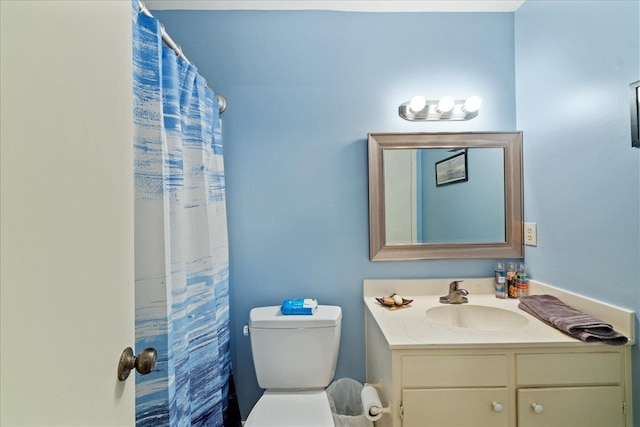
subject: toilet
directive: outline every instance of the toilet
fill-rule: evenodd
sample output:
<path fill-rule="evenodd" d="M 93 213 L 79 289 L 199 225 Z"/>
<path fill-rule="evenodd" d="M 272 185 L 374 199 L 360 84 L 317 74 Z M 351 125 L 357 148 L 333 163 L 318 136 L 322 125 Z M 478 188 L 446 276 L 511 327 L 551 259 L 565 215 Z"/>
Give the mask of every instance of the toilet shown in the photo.
<path fill-rule="evenodd" d="M 253 360 L 259 386 L 265 391 L 252 410 L 245 423 L 244 427 L 335 427 L 325 388 L 331 383 L 335 373 L 341 333 L 341 307 L 320 305 L 313 315 L 282 315 L 279 306 L 259 307 L 251 309 L 249 325 Z"/>

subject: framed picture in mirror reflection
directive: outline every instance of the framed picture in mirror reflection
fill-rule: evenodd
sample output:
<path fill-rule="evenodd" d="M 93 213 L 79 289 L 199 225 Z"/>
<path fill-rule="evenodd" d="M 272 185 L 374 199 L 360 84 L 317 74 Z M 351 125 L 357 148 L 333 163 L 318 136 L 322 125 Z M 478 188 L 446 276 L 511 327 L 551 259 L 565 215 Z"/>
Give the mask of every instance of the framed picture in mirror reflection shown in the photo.
<path fill-rule="evenodd" d="M 446 185 L 468 181 L 467 166 L 467 151 L 465 150 L 459 153 L 442 160 L 435 163 L 436 185 L 438 187 Z"/>

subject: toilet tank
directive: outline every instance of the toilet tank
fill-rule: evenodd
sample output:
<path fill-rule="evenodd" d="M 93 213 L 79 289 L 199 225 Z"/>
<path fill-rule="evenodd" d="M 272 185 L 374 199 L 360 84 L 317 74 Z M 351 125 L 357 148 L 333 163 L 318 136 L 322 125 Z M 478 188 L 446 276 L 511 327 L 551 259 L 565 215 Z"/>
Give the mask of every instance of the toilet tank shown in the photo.
<path fill-rule="evenodd" d="M 338 355 L 341 331 L 341 307 L 320 305 L 313 315 L 282 315 L 279 306 L 259 307 L 251 309 L 249 324 L 253 359 L 259 386 L 264 389 L 310 389 L 327 387 L 334 377 Z"/>

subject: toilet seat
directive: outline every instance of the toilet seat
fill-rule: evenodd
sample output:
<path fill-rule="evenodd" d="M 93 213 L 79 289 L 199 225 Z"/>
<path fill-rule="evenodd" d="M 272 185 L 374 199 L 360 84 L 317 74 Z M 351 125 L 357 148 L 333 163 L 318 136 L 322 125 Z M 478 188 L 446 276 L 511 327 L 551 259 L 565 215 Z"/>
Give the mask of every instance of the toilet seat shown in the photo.
<path fill-rule="evenodd" d="M 253 408 L 244 425 L 246 427 L 335 427 L 326 392 L 322 389 L 309 391 L 274 391 L 266 390 Z"/>

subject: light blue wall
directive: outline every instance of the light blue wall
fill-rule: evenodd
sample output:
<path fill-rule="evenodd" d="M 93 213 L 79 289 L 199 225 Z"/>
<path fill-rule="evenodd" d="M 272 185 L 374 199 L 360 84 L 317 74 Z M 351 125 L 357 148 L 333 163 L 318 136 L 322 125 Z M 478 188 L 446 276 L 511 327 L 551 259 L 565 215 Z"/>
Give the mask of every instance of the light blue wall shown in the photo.
<path fill-rule="evenodd" d="M 289 297 L 314 297 L 324 304 L 339 304 L 344 310 L 342 341 L 336 376 L 364 380 L 364 346 L 362 280 L 367 278 L 492 276 L 493 262 L 488 260 L 373 263 L 368 260 L 368 184 L 366 137 L 368 132 L 515 130 L 515 99 L 513 13 L 484 14 L 301 12 L 219 11 L 156 11 L 156 15 L 214 88 L 229 100 L 229 108 L 223 115 L 231 270 L 232 361 L 244 418 L 260 394 L 253 369 L 249 339 L 241 333 L 251 307 L 277 304 Z M 459 99 L 476 93 L 484 99 L 479 117 L 469 122 L 433 123 L 410 123 L 398 117 L 398 105 L 419 93 L 439 98 L 447 93 Z"/>
<path fill-rule="evenodd" d="M 630 144 L 629 83 L 640 79 L 640 7 L 638 1 L 527 1 L 515 14 L 516 45 L 517 119 L 518 128 L 524 131 L 524 152 L 525 220 L 538 223 L 538 247 L 526 247 L 525 256 L 531 275 L 537 279 L 579 293 L 640 312 L 640 151 Z M 640 425 L 640 353 L 637 345 L 632 350 L 635 405 L 635 425 Z M 636 331 L 640 330 L 636 317 Z"/>

